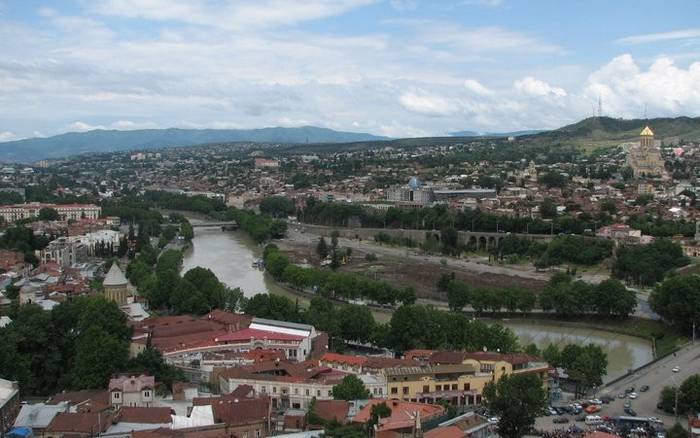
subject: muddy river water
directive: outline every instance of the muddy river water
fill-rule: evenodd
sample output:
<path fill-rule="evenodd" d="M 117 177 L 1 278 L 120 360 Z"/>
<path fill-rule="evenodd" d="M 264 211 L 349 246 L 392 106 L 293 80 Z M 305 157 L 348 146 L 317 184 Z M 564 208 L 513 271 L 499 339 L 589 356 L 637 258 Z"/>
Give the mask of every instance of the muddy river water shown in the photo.
<path fill-rule="evenodd" d="M 262 254 L 262 247 L 258 245 L 243 232 L 223 232 L 218 228 L 196 228 L 192 246 L 184 255 L 183 272 L 197 266 L 209 268 L 228 286 L 241 288 L 247 297 L 260 293 L 270 293 L 281 294 L 293 297 L 289 292 L 280 287 L 262 271 L 253 266 L 253 262 Z M 523 345 L 534 343 L 543 348 L 550 343 L 562 345 L 570 343 L 584 344 L 591 343 L 599 345 L 607 352 L 609 361 L 608 374 L 604 380 L 608 381 L 625 373 L 628 369 L 637 367 L 652 360 L 651 344 L 643 339 L 590 328 L 584 328 L 559 325 L 555 322 L 534 323 L 504 320 L 503 324 L 514 330 Z M 385 321 L 390 317 L 385 313 L 376 315 L 377 319 Z M 299 298 L 302 303 L 307 300 Z"/>

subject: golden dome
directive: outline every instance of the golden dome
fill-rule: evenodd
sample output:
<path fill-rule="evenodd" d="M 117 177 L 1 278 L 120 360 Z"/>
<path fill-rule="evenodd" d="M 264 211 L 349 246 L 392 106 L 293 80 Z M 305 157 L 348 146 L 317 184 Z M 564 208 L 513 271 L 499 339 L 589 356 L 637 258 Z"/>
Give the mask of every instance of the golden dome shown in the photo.
<path fill-rule="evenodd" d="M 650 129 L 648 125 L 641 131 L 640 136 L 654 136 L 654 134 L 652 130 Z"/>

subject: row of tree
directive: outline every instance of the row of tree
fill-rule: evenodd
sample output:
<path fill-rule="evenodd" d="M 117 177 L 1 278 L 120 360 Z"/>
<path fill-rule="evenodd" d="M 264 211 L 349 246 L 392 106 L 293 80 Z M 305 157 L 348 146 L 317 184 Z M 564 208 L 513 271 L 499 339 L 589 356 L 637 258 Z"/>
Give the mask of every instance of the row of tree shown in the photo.
<path fill-rule="evenodd" d="M 418 209 L 405 209 L 392 207 L 384 211 L 369 209 L 359 205 L 344 203 L 327 203 L 310 198 L 306 200 L 306 206 L 297 214 L 301 222 L 332 226 L 346 226 L 350 223 L 358 221 L 363 227 L 374 228 L 401 228 L 435 230 L 450 228 L 462 231 L 495 232 L 499 231 L 522 234 L 571 234 L 582 235 L 588 231 L 612 222 L 612 217 L 604 212 L 595 217 L 585 212 L 575 217 L 571 215 L 557 215 L 555 205 L 550 219 L 541 219 L 525 217 L 507 217 L 484 212 L 478 209 L 473 210 L 455 211 L 443 205 Z M 651 235 L 666 236 L 669 228 L 688 236 L 693 236 L 694 230 L 691 223 L 684 222 L 672 223 L 663 222 L 663 229 L 658 227 L 644 227 L 648 222 L 633 220 L 629 225 L 643 227 Z"/>
<path fill-rule="evenodd" d="M 416 296 L 412 287 L 398 288 L 394 287 L 385 282 L 373 280 L 359 275 L 312 268 L 305 268 L 292 264 L 285 255 L 281 253 L 275 245 L 271 244 L 264 249 L 264 260 L 267 271 L 276 279 L 287 283 L 301 290 L 311 290 L 321 296 L 336 299 L 348 300 L 365 299 L 381 304 L 393 305 L 397 303 L 410 304 L 415 302 Z"/>
<path fill-rule="evenodd" d="M 677 244 L 668 240 L 658 240 L 646 245 L 622 246 L 617 253 L 616 261 L 613 267 L 613 274 L 618 278 L 641 285 L 652 285 L 663 280 L 667 273 L 673 269 L 687 265 L 690 261 L 684 254 L 682 248 Z"/>
<path fill-rule="evenodd" d="M 546 311 L 553 311 L 558 314 L 567 316 L 591 314 L 608 316 L 625 317 L 633 313 L 636 306 L 636 298 L 634 293 L 617 280 L 613 279 L 605 280 L 597 285 L 593 285 L 580 281 L 573 281 L 572 277 L 563 273 L 556 273 L 539 296 L 533 291 L 515 287 L 495 288 L 474 288 L 464 281 L 456 280 L 453 276 L 444 275 L 438 283 L 438 288 L 446 291 L 450 310 L 460 312 L 466 306 L 471 306 L 477 314 L 488 310 L 495 313 L 504 310 L 513 313 L 517 311 L 527 313 L 536 308 Z"/>
<path fill-rule="evenodd" d="M 675 413 L 679 415 L 696 414 L 700 411 L 700 374 L 695 374 L 684 380 L 679 387 L 667 386 L 662 389 L 658 405 L 663 410 L 669 413 Z M 677 400 L 678 412 L 675 412 L 676 404 Z"/>
<path fill-rule="evenodd" d="M 0 375 L 7 379 L 18 380 L 24 395 L 48 395 L 67 389 L 105 388 L 112 373 L 124 371 L 140 371 L 155 374 L 157 381 L 169 384 L 176 380 L 183 380 L 181 373 L 165 364 L 157 351 L 148 348 L 136 358 L 129 360 L 129 344 L 131 330 L 126 324 L 126 318 L 115 303 L 100 297 L 80 297 L 74 300 L 65 302 L 46 312 L 35 304 L 26 304 L 19 307 L 12 316 L 12 323 L 0 330 Z"/>
<path fill-rule="evenodd" d="M 210 216 L 221 220 L 230 221 L 232 220 L 237 222 L 240 228 L 253 238 L 257 242 L 263 242 L 267 240 L 283 237 L 287 229 L 287 223 L 283 220 L 273 218 L 263 214 L 257 214 L 253 211 L 240 209 L 234 207 L 230 207 L 224 211 L 210 212 Z"/>
<path fill-rule="evenodd" d="M 213 308 L 236 310 L 240 307 L 243 296 L 240 289 L 230 289 L 220 282 L 214 273 L 209 269 L 198 267 L 191 269 L 180 277 L 180 271 L 182 263 L 182 252 L 175 250 L 166 250 L 158 258 L 156 250 L 147 246 L 127 267 L 126 275 L 148 301 L 150 306 L 155 309 L 166 309 L 178 314 L 204 314 Z"/>

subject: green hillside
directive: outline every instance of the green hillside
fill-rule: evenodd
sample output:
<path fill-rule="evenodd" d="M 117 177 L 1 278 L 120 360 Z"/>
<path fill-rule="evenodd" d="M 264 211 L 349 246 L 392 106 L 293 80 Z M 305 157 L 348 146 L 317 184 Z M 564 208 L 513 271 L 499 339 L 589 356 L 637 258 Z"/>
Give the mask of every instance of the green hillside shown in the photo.
<path fill-rule="evenodd" d="M 591 117 L 578 122 L 552 131 L 548 131 L 534 135 L 521 137 L 525 141 L 549 142 L 586 148 L 615 145 L 627 141 L 634 141 L 638 139 L 640 131 L 648 124 L 656 135 L 657 140 L 669 137 L 678 137 L 684 140 L 700 141 L 700 117 L 692 118 L 688 117 L 641 119 L 617 119 L 609 117 Z"/>

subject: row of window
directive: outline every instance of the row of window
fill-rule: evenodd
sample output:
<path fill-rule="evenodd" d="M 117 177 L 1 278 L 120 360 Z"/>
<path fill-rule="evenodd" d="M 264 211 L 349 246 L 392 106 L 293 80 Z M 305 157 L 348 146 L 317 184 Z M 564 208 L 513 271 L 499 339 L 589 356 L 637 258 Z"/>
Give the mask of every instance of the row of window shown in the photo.
<path fill-rule="evenodd" d="M 293 389 L 294 395 L 300 395 L 300 388 L 296 387 Z M 309 388 L 305 388 L 305 396 L 311 396 L 311 391 Z M 277 394 L 278 390 L 276 386 L 271 387 L 272 394 Z M 261 393 L 265 394 L 267 391 L 267 386 L 261 386 Z M 318 389 L 316 391 L 316 397 L 321 397 L 322 393 L 322 390 Z M 281 395 L 286 396 L 288 392 L 286 388 L 281 390 Z M 327 392 L 328 397 L 332 397 L 332 390 L 328 389 Z"/>
<path fill-rule="evenodd" d="M 455 391 L 459 390 L 459 384 L 447 384 L 441 385 L 439 384 L 435 386 L 432 392 L 429 385 L 423 385 L 422 390 L 423 394 L 424 393 L 443 391 Z M 410 388 L 406 386 L 401 388 L 403 395 L 408 395 L 410 392 Z M 397 387 L 391 387 L 390 391 L 392 395 L 397 395 L 399 388 Z M 463 383 L 463 391 L 470 391 L 470 383 Z"/>

